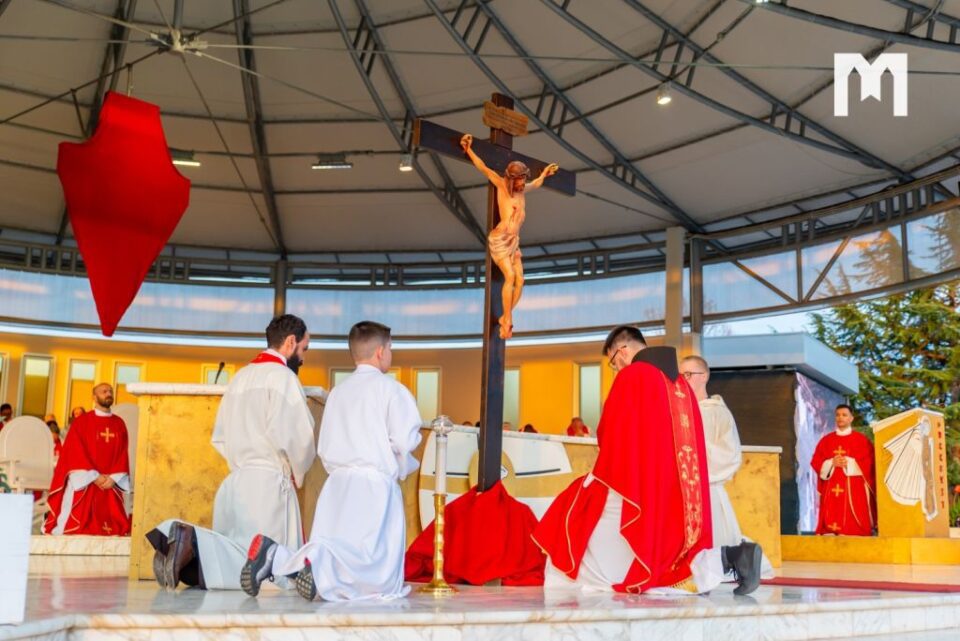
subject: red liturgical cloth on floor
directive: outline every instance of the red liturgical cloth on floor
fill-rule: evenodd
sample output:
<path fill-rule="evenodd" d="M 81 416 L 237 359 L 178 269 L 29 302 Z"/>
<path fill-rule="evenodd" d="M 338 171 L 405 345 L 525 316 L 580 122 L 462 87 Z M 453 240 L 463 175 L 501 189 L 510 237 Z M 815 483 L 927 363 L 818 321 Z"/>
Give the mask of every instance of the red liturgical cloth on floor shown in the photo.
<path fill-rule="evenodd" d="M 503 585 L 543 585 L 545 558 L 531 539 L 531 534 L 537 523 L 537 519 L 530 508 L 509 495 L 500 481 L 486 492 L 478 493 L 476 486 L 447 505 L 444 538 L 444 576 L 448 583 L 465 583 L 479 585 L 495 579 L 501 579 Z M 433 572 L 434 524 L 432 523 L 418 536 L 407 551 L 405 561 L 405 579 L 409 581 L 430 581 Z"/>
<path fill-rule="evenodd" d="M 136 295 L 150 267 L 173 232 L 188 206 L 190 182 L 173 167 L 161 123 L 159 109 L 156 105 L 108 91 L 94 136 L 82 143 L 60 143 L 57 170 L 63 188 L 71 224 L 87 271 L 103 334 L 111 336 Z"/>

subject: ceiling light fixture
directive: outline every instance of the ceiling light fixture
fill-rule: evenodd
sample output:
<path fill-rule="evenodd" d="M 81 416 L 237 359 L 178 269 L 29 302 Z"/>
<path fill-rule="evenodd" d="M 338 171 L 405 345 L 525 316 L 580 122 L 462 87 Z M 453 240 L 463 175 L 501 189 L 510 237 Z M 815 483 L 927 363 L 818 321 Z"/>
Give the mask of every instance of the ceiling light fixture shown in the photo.
<path fill-rule="evenodd" d="M 339 169 L 353 169 L 353 163 L 347 160 L 345 154 L 321 154 L 318 158 L 317 162 L 311 165 L 311 168 L 316 170 Z"/>
<path fill-rule="evenodd" d="M 194 152 L 176 149 L 170 149 L 171 158 L 173 165 L 192 167 L 197 167 L 201 166 L 201 162 L 195 159 Z"/>
<path fill-rule="evenodd" d="M 408 172 L 413 171 L 413 154 L 407 153 L 402 155 L 401 160 L 399 164 L 398 170 L 402 172 Z"/>
<path fill-rule="evenodd" d="M 656 97 L 656 103 L 661 106 L 666 106 L 672 102 L 672 97 L 670 83 L 665 83 L 659 87 Z"/>

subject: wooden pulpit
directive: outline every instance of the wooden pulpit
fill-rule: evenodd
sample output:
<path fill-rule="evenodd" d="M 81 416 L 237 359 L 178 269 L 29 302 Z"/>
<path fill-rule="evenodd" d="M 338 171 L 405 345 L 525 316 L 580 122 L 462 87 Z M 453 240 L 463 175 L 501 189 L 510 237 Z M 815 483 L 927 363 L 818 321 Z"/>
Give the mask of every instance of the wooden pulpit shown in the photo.
<path fill-rule="evenodd" d="M 920 538 L 949 537 L 949 510 L 944 416 L 940 413 L 917 408 L 896 415 L 872 424 L 876 469 L 878 524 L 879 536 Z"/>

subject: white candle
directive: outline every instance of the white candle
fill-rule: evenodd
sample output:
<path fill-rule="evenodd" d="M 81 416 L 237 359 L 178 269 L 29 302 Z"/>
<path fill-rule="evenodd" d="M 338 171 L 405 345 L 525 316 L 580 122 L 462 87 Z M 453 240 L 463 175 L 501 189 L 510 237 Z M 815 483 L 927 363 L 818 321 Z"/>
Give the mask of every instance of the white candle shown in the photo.
<path fill-rule="evenodd" d="M 435 494 L 446 495 L 446 458 L 447 436 L 444 434 L 438 434 L 436 440 L 435 477 Z"/>

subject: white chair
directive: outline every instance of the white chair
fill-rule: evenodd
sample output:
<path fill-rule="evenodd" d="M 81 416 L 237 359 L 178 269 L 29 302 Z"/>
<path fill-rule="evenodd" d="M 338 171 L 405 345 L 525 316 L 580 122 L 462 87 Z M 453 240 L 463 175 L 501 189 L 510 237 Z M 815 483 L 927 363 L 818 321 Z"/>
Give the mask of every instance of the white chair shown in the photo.
<path fill-rule="evenodd" d="M 34 521 L 35 525 L 42 520 L 48 509 L 46 498 L 51 483 L 55 465 L 53 440 L 48 427 L 42 420 L 28 415 L 11 420 L 0 433 L 0 464 L 4 469 L 15 493 L 26 493 L 36 491 L 44 493 L 41 499 L 34 504 Z"/>

